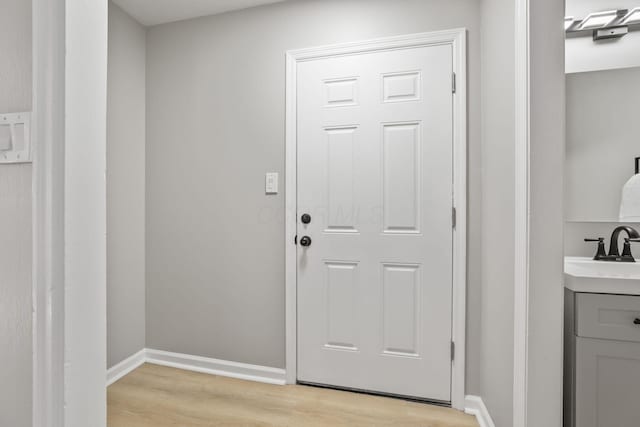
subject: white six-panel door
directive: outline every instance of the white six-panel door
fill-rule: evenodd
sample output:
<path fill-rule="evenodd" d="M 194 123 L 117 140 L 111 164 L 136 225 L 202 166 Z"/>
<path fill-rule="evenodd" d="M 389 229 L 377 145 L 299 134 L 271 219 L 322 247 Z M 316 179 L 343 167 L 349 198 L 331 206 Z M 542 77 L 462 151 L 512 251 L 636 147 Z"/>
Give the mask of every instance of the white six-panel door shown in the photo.
<path fill-rule="evenodd" d="M 453 124 L 452 45 L 443 45 L 347 55 L 299 62 L 297 70 L 297 225 L 298 243 L 305 235 L 311 239 L 311 245 L 297 248 L 298 381 L 451 402 L 452 271 Z M 305 213 L 311 216 L 311 222 L 305 225 L 300 218 Z"/>

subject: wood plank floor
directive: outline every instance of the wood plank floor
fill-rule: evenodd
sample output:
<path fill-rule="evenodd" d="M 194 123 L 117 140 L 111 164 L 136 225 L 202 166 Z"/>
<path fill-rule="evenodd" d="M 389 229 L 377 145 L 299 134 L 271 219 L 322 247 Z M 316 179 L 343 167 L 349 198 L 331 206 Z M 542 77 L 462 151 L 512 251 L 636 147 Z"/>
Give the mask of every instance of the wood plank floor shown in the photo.
<path fill-rule="evenodd" d="M 289 426 L 294 427 L 317 426 L 368 426 L 478 427 L 475 418 L 451 409 L 395 399 L 297 385 L 277 386 L 186 371 L 154 365 L 145 364 L 108 388 L 108 427 L 170 427 L 233 426 Z"/>

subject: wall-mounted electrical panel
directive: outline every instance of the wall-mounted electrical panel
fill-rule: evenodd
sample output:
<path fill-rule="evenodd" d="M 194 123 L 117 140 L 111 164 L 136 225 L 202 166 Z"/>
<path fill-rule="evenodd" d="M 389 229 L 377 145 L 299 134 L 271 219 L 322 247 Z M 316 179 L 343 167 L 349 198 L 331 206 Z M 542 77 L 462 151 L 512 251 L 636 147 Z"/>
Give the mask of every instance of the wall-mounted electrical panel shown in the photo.
<path fill-rule="evenodd" d="M 31 113 L 12 113 L 10 114 L 0 114 L 0 164 L 7 163 L 26 163 L 31 162 L 31 148 L 30 123 Z"/>

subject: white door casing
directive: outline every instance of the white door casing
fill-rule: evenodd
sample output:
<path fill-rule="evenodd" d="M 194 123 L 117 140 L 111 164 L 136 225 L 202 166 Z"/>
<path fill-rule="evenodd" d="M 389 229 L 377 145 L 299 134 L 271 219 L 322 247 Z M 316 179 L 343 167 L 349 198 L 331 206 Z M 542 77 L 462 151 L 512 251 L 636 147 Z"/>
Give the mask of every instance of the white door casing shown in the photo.
<path fill-rule="evenodd" d="M 464 406 L 464 340 L 466 149 L 464 82 L 464 29 L 445 32 L 421 34 L 289 53 L 287 120 L 287 372 L 289 382 L 303 381 L 452 402 L 457 409 Z M 311 236 L 312 244 L 307 248 L 293 246 L 294 234 Z M 307 226 L 299 222 L 302 213 L 310 213 L 312 220 Z M 455 232 L 452 228 L 452 209 L 459 210 Z M 456 360 L 451 361 L 451 340 L 457 344 Z"/>

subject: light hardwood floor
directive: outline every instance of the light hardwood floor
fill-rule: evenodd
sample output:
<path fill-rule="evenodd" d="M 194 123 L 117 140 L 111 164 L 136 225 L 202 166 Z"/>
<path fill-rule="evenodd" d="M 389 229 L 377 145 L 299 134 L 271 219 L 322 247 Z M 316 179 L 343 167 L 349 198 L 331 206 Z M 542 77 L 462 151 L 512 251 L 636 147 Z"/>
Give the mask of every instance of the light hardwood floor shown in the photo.
<path fill-rule="evenodd" d="M 233 426 L 289 426 L 293 427 L 316 426 L 401 426 L 440 427 L 478 427 L 475 418 L 452 409 L 401 400 L 319 388 L 293 385 L 285 386 L 271 385 L 168 368 L 146 363 L 108 388 L 108 427 L 170 427 Z"/>

